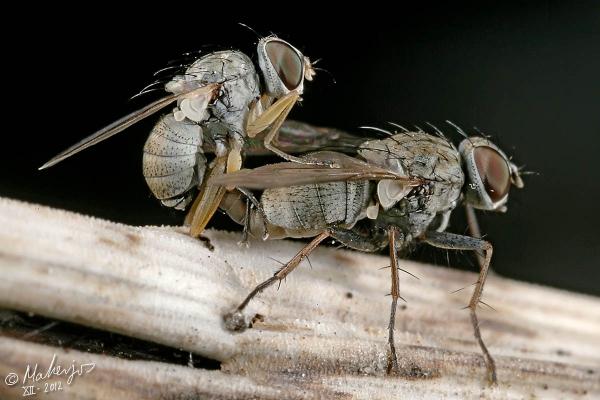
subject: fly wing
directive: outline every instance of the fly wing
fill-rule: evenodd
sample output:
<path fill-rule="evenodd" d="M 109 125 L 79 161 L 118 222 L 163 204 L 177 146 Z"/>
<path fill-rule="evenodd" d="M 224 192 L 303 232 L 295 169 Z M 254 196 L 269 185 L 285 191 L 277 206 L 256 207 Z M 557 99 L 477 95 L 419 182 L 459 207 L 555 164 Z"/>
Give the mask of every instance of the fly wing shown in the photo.
<path fill-rule="evenodd" d="M 335 152 L 324 151 L 308 155 L 313 160 L 331 162 L 336 166 L 304 164 L 289 162 L 271 164 L 254 169 L 243 169 L 237 172 L 223 175 L 214 180 L 213 183 L 223 186 L 240 187 L 251 189 L 262 189 L 304 185 L 318 183 L 342 181 L 373 180 L 391 179 L 402 182 L 409 186 L 417 186 L 423 182 L 418 179 L 399 175 L 393 172 L 346 155 Z"/>
<path fill-rule="evenodd" d="M 349 154 L 355 154 L 357 149 L 367 138 L 352 135 L 344 131 L 338 129 L 325 127 L 318 127 L 303 122 L 291 120 L 286 120 L 281 127 L 277 137 L 274 141 L 274 145 L 279 149 L 287 153 L 303 153 L 320 150 L 328 150 L 341 152 Z M 271 151 L 265 148 L 264 143 L 264 134 L 260 133 L 254 138 L 247 138 L 247 142 L 244 150 L 247 156 L 257 156 L 272 155 Z M 209 145 L 208 140 L 205 146 Z"/>
<path fill-rule="evenodd" d="M 160 99 L 138 110 L 131 113 L 89 136 L 60 153 L 39 168 L 41 170 L 52 166 L 77 153 L 85 149 L 101 142 L 124 130 L 130 126 L 166 107 L 171 103 L 177 100 L 188 97 L 197 96 L 206 96 L 211 95 L 218 86 L 218 84 L 212 84 L 192 89 L 183 93 L 173 94 Z"/>

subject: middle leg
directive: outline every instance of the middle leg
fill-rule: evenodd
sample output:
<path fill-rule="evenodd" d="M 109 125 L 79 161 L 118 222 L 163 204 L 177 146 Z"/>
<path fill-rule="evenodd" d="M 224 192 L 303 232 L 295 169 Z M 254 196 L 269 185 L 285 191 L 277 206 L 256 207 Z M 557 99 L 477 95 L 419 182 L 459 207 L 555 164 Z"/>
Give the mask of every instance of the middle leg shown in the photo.
<path fill-rule="evenodd" d="M 388 229 L 389 243 L 390 258 L 391 280 L 391 293 L 392 301 L 390 313 L 390 318 L 388 328 L 388 336 L 389 350 L 387 366 L 387 373 L 389 374 L 393 371 L 398 373 L 398 365 L 394 337 L 395 318 L 397 307 L 397 302 L 400 297 L 399 292 L 399 281 L 397 255 L 396 242 L 396 238 L 398 231 L 396 227 L 392 227 Z"/>

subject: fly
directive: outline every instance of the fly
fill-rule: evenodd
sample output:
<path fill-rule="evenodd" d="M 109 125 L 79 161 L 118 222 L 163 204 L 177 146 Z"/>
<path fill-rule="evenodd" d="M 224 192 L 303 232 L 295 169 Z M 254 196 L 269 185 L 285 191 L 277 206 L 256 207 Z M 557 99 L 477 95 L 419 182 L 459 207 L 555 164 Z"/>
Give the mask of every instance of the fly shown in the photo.
<path fill-rule="evenodd" d="M 192 201 L 194 188 L 200 189 L 186 218 L 192 236 L 199 236 L 216 210 L 225 192 L 224 188 L 211 185 L 212 181 L 221 175 L 241 169 L 245 141 L 261 134 L 263 147 L 289 161 L 307 163 L 312 161 L 290 155 L 275 145 L 279 129 L 296 103 L 301 100 L 305 82 L 313 79 L 315 72 L 309 59 L 289 43 L 274 36 L 261 38 L 257 44 L 258 69 L 247 55 L 235 50 L 217 51 L 196 59 L 186 69 L 184 74 L 174 76 L 164 87 L 168 95 L 118 120 L 79 142 L 57 155 L 39 169 L 45 169 L 124 130 L 128 127 L 176 102 L 173 111 L 161 117 L 150 133 L 143 150 L 143 174 L 152 194 L 166 206 L 184 210 Z M 205 141 L 212 143 L 215 158 L 209 165 L 202 149 Z"/>
<path fill-rule="evenodd" d="M 457 149 L 443 134 L 432 135 L 420 130 L 413 132 L 406 130 L 389 134 L 385 139 L 367 140 L 358 146 L 355 157 L 338 152 L 322 151 L 310 154 L 311 158 L 335 164 L 333 168 L 320 165 L 308 165 L 286 162 L 267 165 L 251 170 L 246 169 L 219 177 L 214 183 L 262 191 L 259 207 L 249 213 L 244 211 L 244 200 L 233 192 L 224 197 L 221 208 L 252 234 L 273 239 L 309 237 L 313 240 L 270 278 L 256 286 L 235 310 L 225 316 L 225 324 L 231 330 L 244 330 L 249 325 L 242 311 L 255 296 L 274 283 L 283 279 L 324 240 L 331 238 L 355 250 L 373 252 L 389 247 L 391 271 L 391 307 L 388 342 L 389 346 L 387 373 L 398 370 L 394 333 L 396 306 L 400 298 L 398 270 L 398 252 L 410 249 L 412 243 L 419 242 L 445 249 L 481 252 L 480 274 L 468 306 L 475 337 L 483 355 L 489 381 L 494 384 L 497 380 L 495 363 L 482 338 L 476 313 L 492 257 L 493 244 L 480 238 L 474 229 L 469 236 L 445 232 L 451 212 L 462 202 L 473 215 L 473 208 L 505 212 L 510 186 L 524 187 L 518 169 L 501 150 L 487 138 L 478 136 L 464 138 Z"/>

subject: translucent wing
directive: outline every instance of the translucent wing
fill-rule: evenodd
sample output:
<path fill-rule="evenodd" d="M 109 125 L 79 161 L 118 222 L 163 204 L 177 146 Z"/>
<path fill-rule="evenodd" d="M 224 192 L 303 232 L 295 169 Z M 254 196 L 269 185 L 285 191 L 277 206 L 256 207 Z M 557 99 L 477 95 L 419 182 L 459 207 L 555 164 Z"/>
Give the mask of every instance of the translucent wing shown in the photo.
<path fill-rule="evenodd" d="M 183 93 L 169 95 L 125 116 L 77 143 L 60 153 L 39 168 L 41 170 L 50 167 L 83 150 L 109 138 L 145 118 L 155 113 L 177 100 L 188 97 L 203 96 L 211 95 L 218 86 L 217 84 L 212 84 L 197 88 L 192 89 Z"/>
<path fill-rule="evenodd" d="M 281 150 L 287 153 L 302 153 L 320 150 L 330 150 L 353 154 L 361 143 L 368 139 L 366 138 L 352 135 L 344 131 L 335 128 L 321 127 L 314 126 L 303 122 L 291 120 L 287 120 L 283 124 L 280 129 L 274 145 Z M 272 155 L 271 151 L 265 148 L 264 143 L 264 134 L 260 133 L 254 138 L 247 138 L 246 145 L 244 150 L 246 155 L 251 156 L 257 156 Z M 214 149 L 210 149 L 205 147 L 204 151 L 214 151 Z M 207 141 L 205 146 L 212 145 Z"/>
<path fill-rule="evenodd" d="M 312 160 L 334 162 L 336 167 L 331 167 L 323 165 L 303 164 L 287 162 L 272 164 L 253 169 L 243 169 L 237 172 L 223 175 L 214 180 L 213 184 L 225 186 L 241 187 L 251 189 L 262 189 L 302 185 L 327 182 L 358 180 L 376 180 L 389 179 L 403 182 L 408 186 L 416 186 L 422 183 L 422 180 L 400 175 L 341 153 L 324 151 L 308 155 Z"/>

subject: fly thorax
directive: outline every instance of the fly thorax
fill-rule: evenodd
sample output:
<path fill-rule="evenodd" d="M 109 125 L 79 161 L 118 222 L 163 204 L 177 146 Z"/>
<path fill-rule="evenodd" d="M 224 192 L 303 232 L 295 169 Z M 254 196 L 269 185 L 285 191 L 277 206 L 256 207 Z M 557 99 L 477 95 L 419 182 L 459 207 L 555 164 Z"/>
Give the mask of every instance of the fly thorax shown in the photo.
<path fill-rule="evenodd" d="M 175 117 L 179 120 L 186 118 L 192 121 L 199 122 L 206 121 L 210 116 L 242 132 L 251 101 L 260 96 L 260 81 L 253 64 L 249 57 L 238 51 L 229 50 L 211 53 L 197 60 L 187 68 L 184 74 L 176 76 L 165 85 L 165 90 L 172 93 L 179 94 L 213 83 L 219 83 L 219 90 L 216 96 L 209 98 L 195 97 L 180 99 L 174 112 Z"/>
<path fill-rule="evenodd" d="M 362 143 L 357 153 L 368 162 L 384 168 L 400 176 L 406 176 L 405 170 L 399 158 L 394 155 L 387 144 L 380 140 L 373 140 Z M 380 205 L 385 210 L 389 209 L 408 194 L 412 188 L 399 181 L 390 179 L 386 179 L 378 182 L 376 192 L 377 199 L 376 203 Z M 374 204 L 369 206 L 368 213 L 369 218 L 376 219 L 377 215 Z"/>
<path fill-rule="evenodd" d="M 371 140 L 363 143 L 359 146 L 358 153 L 361 157 L 370 163 L 389 170 L 399 175 L 405 175 L 406 171 L 398 154 L 397 154 L 390 148 L 389 144 L 382 140 Z"/>
<path fill-rule="evenodd" d="M 394 226 L 404 233 L 405 237 L 417 237 L 427 230 L 433 220 L 438 212 L 438 206 L 432 193 L 436 188 L 427 184 L 413 188 L 409 194 L 400 200 L 392 207 L 388 209 L 380 209 L 377 220 L 377 223 L 384 227 L 390 226 Z"/>
<path fill-rule="evenodd" d="M 418 154 L 414 156 L 410 165 L 410 170 L 413 175 L 427 177 L 431 176 L 437 165 L 439 161 L 439 157 L 434 154 Z"/>
<path fill-rule="evenodd" d="M 211 83 L 223 83 L 240 79 L 245 79 L 249 76 L 256 75 L 254 66 L 250 58 L 239 51 L 226 50 L 211 53 L 200 58 L 195 61 L 186 69 L 184 74 L 174 76 L 172 80 L 166 84 L 166 90 L 175 93 L 181 93 L 177 91 L 185 88 L 192 84 L 199 85 L 203 85 Z"/>
<path fill-rule="evenodd" d="M 229 147 L 228 132 L 227 126 L 220 122 L 216 121 L 210 121 L 204 124 L 204 135 L 205 139 L 210 141 L 214 143 L 215 153 L 216 157 L 221 157 L 225 156 L 228 152 Z"/>
<path fill-rule="evenodd" d="M 461 157 L 455 146 L 445 138 L 420 131 L 416 132 L 404 132 L 398 133 L 384 139 L 367 141 L 362 144 L 359 149 L 359 154 L 370 162 L 396 172 L 402 172 L 407 176 L 443 182 L 450 182 L 462 185 L 464 177 L 461 165 Z M 402 168 L 397 169 L 396 165 Z"/>

